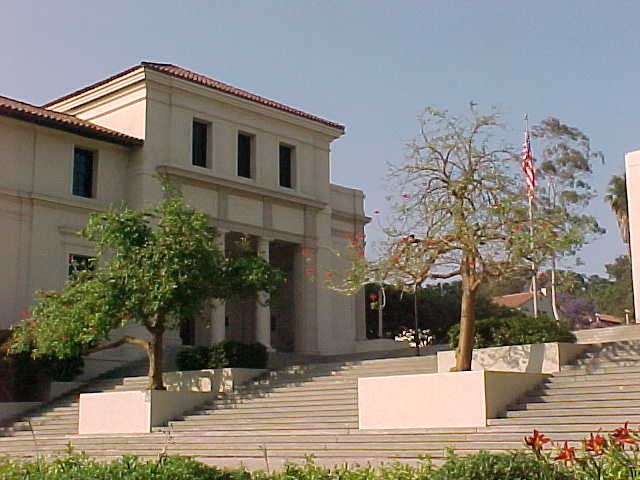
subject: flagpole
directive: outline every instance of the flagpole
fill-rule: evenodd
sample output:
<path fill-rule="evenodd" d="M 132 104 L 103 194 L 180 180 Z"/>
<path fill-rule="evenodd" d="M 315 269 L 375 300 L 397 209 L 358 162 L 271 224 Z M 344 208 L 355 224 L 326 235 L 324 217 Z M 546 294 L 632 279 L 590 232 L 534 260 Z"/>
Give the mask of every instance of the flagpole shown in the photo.
<path fill-rule="evenodd" d="M 532 274 L 531 281 L 533 293 L 533 310 L 534 318 L 538 317 L 537 279 L 536 274 L 536 264 L 533 255 L 535 247 L 534 240 L 533 206 L 533 197 L 532 192 L 528 190 L 528 207 L 529 223 L 530 245 L 532 256 L 531 264 L 532 270 Z M 528 137 L 529 133 L 528 120 L 528 114 L 524 115 L 525 138 L 525 142 L 529 141 Z"/>

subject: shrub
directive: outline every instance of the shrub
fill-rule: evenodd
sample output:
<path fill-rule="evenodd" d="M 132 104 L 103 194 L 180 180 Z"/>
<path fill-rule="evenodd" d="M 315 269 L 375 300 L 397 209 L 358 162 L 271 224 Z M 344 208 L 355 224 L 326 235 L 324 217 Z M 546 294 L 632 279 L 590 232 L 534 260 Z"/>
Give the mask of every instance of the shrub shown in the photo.
<path fill-rule="evenodd" d="M 176 365 L 179 370 L 189 370 L 214 369 L 226 367 L 237 368 L 265 368 L 268 360 L 268 353 L 265 346 L 256 342 L 245 343 L 230 340 L 213 344 L 208 347 L 195 347 L 179 352 L 176 359 Z"/>
<path fill-rule="evenodd" d="M 176 357 L 176 365 L 178 369 L 183 371 L 198 370 L 209 368 L 209 347 L 199 346 L 181 350 Z"/>
<path fill-rule="evenodd" d="M 440 467 L 436 467 L 427 459 L 422 459 L 416 466 L 403 463 L 384 463 L 376 466 L 369 464 L 364 466 L 343 464 L 331 468 L 315 465 L 311 458 L 302 464 L 285 464 L 282 469 L 271 473 L 262 471 L 249 472 L 242 468 L 220 470 L 187 457 L 161 455 L 158 460 L 144 461 L 134 456 L 125 456 L 110 463 L 97 462 L 84 454 L 76 454 L 68 447 L 64 456 L 51 460 L 38 459 L 28 462 L 0 459 L 0 480 L 28 479 L 33 480 L 112 480 L 157 480 L 164 479 L 199 480 L 573 480 L 623 480 L 640 478 L 639 432 L 628 427 L 627 423 L 608 434 L 602 433 L 592 434 L 581 443 L 582 447 L 556 444 L 536 430 L 523 441 L 530 449 L 499 454 L 483 452 L 463 457 L 450 452 Z"/>
<path fill-rule="evenodd" d="M 571 343 L 575 342 L 575 337 L 567 325 L 563 323 L 558 324 L 542 314 L 537 318 L 515 311 L 511 316 L 501 317 L 490 317 L 476 321 L 475 348 L 481 348 L 551 342 L 566 342 Z M 449 329 L 449 343 L 452 348 L 457 347 L 459 335 L 459 323 Z"/>
<path fill-rule="evenodd" d="M 491 454 L 484 451 L 477 454 L 464 457 L 459 457 L 451 452 L 445 462 L 434 474 L 430 479 L 435 480 L 525 480 L 574 480 L 576 476 L 560 464 L 548 462 L 538 456 L 525 452 L 515 452 L 507 454 Z"/>

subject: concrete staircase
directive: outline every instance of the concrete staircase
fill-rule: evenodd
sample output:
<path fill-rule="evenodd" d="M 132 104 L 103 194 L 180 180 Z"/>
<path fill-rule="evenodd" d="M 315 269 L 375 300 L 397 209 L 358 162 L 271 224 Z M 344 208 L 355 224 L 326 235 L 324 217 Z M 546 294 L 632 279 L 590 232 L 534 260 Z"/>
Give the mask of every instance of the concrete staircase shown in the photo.
<path fill-rule="evenodd" d="M 73 398 L 61 401 L 30 417 L 36 439 L 23 423 L 16 423 L 10 437 L 0 438 L 0 453 L 15 456 L 30 456 L 61 450 L 69 441 L 77 449 L 102 459 L 110 459 L 126 453 L 154 458 L 162 453 L 191 455 L 206 463 L 227 466 L 243 464 L 249 468 L 279 468 L 286 460 L 301 461 L 310 453 L 319 464 L 360 463 L 396 460 L 414 463 L 421 455 L 428 455 L 439 461 L 448 447 L 463 455 L 483 450 L 505 451 L 522 448 L 522 438 L 536 427 L 555 441 L 579 441 L 591 432 L 612 430 L 627 421 L 640 423 L 640 342 L 617 342 L 593 348 L 517 403 L 499 419 L 492 420 L 487 428 L 418 429 L 385 431 L 358 429 L 357 404 L 357 377 L 436 372 L 435 357 L 401 358 L 295 366 L 272 372 L 233 394 L 222 397 L 145 435 L 78 436 L 74 432 L 77 427 L 77 403 Z M 139 389 L 145 379 L 138 377 L 97 385 L 104 389 Z"/>

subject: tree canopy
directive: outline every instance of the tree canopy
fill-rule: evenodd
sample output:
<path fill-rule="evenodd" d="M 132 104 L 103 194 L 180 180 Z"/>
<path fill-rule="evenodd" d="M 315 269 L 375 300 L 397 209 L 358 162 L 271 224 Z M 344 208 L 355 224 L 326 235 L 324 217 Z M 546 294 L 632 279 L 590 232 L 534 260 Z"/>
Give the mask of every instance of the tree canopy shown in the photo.
<path fill-rule="evenodd" d="M 37 292 L 35 304 L 27 313 L 26 318 L 13 327 L 11 352 L 30 351 L 34 357 L 49 355 L 63 358 L 130 343 L 143 347 L 149 358 L 150 388 L 162 389 L 162 343 L 165 330 L 176 328 L 182 319 L 197 317 L 207 299 L 255 298 L 260 290 L 272 295 L 284 277 L 265 260 L 248 250 L 240 257 L 226 258 L 217 245 L 217 230 L 210 226 L 206 215 L 189 207 L 178 190 L 164 183 L 165 196 L 154 208 L 137 211 L 121 206 L 106 213 L 93 213 L 81 236 L 94 243 L 96 255 L 89 268 L 79 272 L 66 282 L 61 292 L 47 291 Z M 113 341 L 108 340 L 112 330 L 133 323 L 143 325 L 151 336 L 151 340 L 126 336 Z"/>

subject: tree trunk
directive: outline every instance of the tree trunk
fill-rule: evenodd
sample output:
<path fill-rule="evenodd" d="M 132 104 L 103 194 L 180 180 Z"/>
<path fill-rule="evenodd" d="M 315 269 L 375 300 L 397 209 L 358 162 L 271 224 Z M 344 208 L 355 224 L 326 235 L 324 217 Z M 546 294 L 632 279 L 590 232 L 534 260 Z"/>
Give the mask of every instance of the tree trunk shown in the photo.
<path fill-rule="evenodd" d="M 163 341 L 164 327 L 151 327 L 147 326 L 148 331 L 152 334 L 152 339 L 150 343 L 150 347 L 148 351 L 149 365 L 148 375 L 149 379 L 149 389 L 154 390 L 166 390 L 163 381 L 163 371 L 162 367 L 163 353 Z"/>
<path fill-rule="evenodd" d="M 475 306 L 477 289 L 474 278 L 467 272 L 462 272 L 462 295 L 461 306 L 460 329 L 459 342 L 456 351 L 456 365 L 454 371 L 467 371 L 471 370 L 472 358 L 475 334 Z"/>

